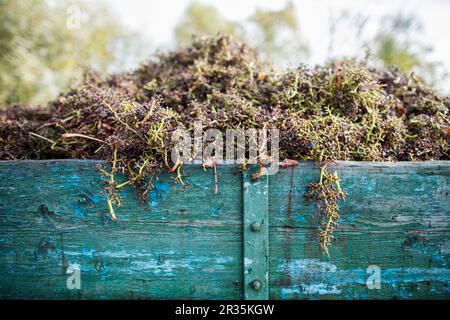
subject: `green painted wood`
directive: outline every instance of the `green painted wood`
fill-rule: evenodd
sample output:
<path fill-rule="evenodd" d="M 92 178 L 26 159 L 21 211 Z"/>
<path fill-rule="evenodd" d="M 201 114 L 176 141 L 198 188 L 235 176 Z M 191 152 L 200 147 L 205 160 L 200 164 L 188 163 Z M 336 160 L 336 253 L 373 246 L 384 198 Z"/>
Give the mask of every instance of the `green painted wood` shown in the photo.
<path fill-rule="evenodd" d="M 244 285 L 244 299 L 249 300 L 261 300 L 269 298 L 268 281 L 269 276 L 268 261 L 268 232 L 269 228 L 268 223 L 268 175 L 264 175 L 253 181 L 251 177 L 255 168 L 243 173 L 243 251 Z"/>
<path fill-rule="evenodd" d="M 141 206 L 132 187 L 126 187 L 122 195 L 124 206 L 117 210 L 118 221 L 114 222 L 109 219 L 104 195 L 99 192 L 102 182 L 94 169 L 97 161 L 58 161 L 41 161 L 0 162 L 0 298 L 73 299 L 126 299 L 141 298 L 164 299 L 244 299 L 243 191 L 242 174 L 237 166 L 220 166 L 218 172 L 218 194 L 214 193 L 214 170 L 203 171 L 202 166 L 186 166 L 188 189 L 183 193 L 170 175 L 162 174 L 151 193 L 149 202 Z M 305 202 L 304 195 L 308 183 L 317 180 L 319 171 L 315 164 L 308 162 L 300 163 L 296 168 L 281 169 L 278 174 L 270 176 L 268 197 L 269 233 L 269 299 L 450 299 L 450 161 L 418 163 L 370 163 L 338 162 L 330 168 L 337 170 L 348 196 L 341 209 L 342 217 L 330 258 L 321 255 L 319 245 L 319 218 L 315 204 Z M 69 290 L 66 285 L 68 266 L 80 265 L 81 289 Z M 366 286 L 369 265 L 379 266 L 381 274 L 381 289 L 371 289 Z"/>
<path fill-rule="evenodd" d="M 342 187 L 349 195 L 341 207 L 341 219 L 333 246 L 330 250 L 331 257 L 322 256 L 319 246 L 319 218 L 315 204 L 306 202 L 303 196 L 309 182 L 318 180 L 319 171 L 309 163 L 300 163 L 297 167 L 280 171 L 277 175 L 270 177 L 269 212 L 270 238 L 270 298 L 275 299 L 444 299 L 450 298 L 450 272 L 449 268 L 450 244 L 450 163 L 437 161 L 421 163 L 376 163 L 338 162 L 328 169 L 338 171 Z M 369 290 L 365 283 L 371 274 L 366 269 L 371 265 L 379 266 L 381 273 L 381 288 Z"/>
<path fill-rule="evenodd" d="M 100 194 L 102 183 L 95 171 L 96 161 L 27 161 L 15 163 L 0 162 L 0 298 L 90 299 L 242 299 L 242 191 L 241 174 L 238 167 L 219 167 L 218 195 L 214 193 L 214 175 L 212 169 L 206 172 L 199 166 L 186 167 L 188 189 L 183 192 L 171 176 L 162 175 L 151 193 L 149 202 L 141 206 L 133 188 L 125 188 L 123 195 L 124 206 L 117 210 L 118 221 L 114 222 L 109 219 L 104 195 Z M 81 290 L 69 290 L 65 284 L 69 275 L 65 271 L 69 264 L 79 264 L 81 268 Z M 39 210 L 40 204 L 45 204 L 54 214 Z"/>

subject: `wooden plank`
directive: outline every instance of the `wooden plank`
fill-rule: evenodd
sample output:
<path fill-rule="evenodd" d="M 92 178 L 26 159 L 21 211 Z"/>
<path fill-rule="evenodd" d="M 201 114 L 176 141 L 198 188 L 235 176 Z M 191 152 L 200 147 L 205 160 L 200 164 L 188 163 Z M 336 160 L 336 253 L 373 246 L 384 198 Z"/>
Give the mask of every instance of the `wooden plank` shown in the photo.
<path fill-rule="evenodd" d="M 184 193 L 171 176 L 164 175 L 156 182 L 148 203 L 141 206 L 133 189 L 127 186 L 122 196 L 125 205 L 117 210 L 118 222 L 109 220 L 100 180 L 94 168 L 98 161 L 20 161 L 16 162 L 0 162 L 0 298 L 117 299 L 147 298 L 160 299 L 178 298 L 183 299 L 239 299 L 243 297 L 243 187 L 241 174 L 238 167 L 219 166 L 219 193 L 214 195 L 214 177 L 212 169 L 204 173 L 201 166 L 186 166 L 188 188 Z M 268 205 L 269 219 L 269 298 L 274 299 L 417 299 L 449 299 L 450 285 L 449 257 L 450 253 L 450 161 L 419 163 L 370 163 L 338 162 L 329 170 L 337 170 L 348 196 L 341 209 L 342 217 L 329 258 L 322 255 L 319 246 L 319 217 L 315 203 L 307 203 L 304 199 L 307 183 L 318 180 L 319 170 L 314 163 L 302 162 L 295 168 L 281 169 L 277 175 L 270 176 Z M 81 269 L 81 290 L 69 290 L 66 285 L 69 264 L 79 264 Z M 379 266 L 381 274 L 381 289 L 369 289 L 366 285 L 370 265 Z"/>
<path fill-rule="evenodd" d="M 450 167 L 449 162 L 405 163 L 374 163 L 338 162 L 328 170 L 336 170 L 341 178 L 341 185 L 348 195 L 341 207 L 341 219 L 333 246 L 330 250 L 331 258 L 323 256 L 319 247 L 319 226 L 320 218 L 315 204 L 306 202 L 304 196 L 308 183 L 319 178 L 319 170 L 313 163 L 300 163 L 298 167 L 282 170 L 270 179 L 269 211 L 270 239 L 270 298 L 275 299 L 390 299 L 394 298 L 411 299 L 448 299 L 450 288 L 449 254 L 450 250 Z M 366 269 L 372 265 L 379 266 L 381 273 L 381 289 L 368 289 L 366 282 L 372 273 Z"/>
<path fill-rule="evenodd" d="M 244 256 L 243 260 L 244 276 L 244 299 L 249 300 L 261 300 L 269 298 L 268 281 L 269 276 L 268 263 L 268 198 L 268 176 L 264 175 L 253 181 L 251 177 L 256 168 L 252 168 L 243 174 L 243 252 Z"/>
<path fill-rule="evenodd" d="M 242 196 L 241 174 L 238 167 L 220 167 L 218 171 L 219 183 L 218 195 L 214 193 L 214 176 L 212 170 L 206 172 L 200 167 L 186 167 L 188 189 L 182 193 L 180 184 L 175 184 L 172 176 L 164 175 L 156 182 L 148 203 L 141 205 L 133 189 L 127 187 L 122 195 L 124 206 L 117 210 L 118 221 L 114 222 L 109 219 L 100 179 L 94 168 L 97 162 L 87 161 L 27 161 L 15 163 L 0 162 L 0 298 L 79 299 L 135 299 L 139 298 L 160 299 L 242 299 Z M 65 272 L 69 264 L 79 264 L 81 268 L 81 290 L 69 290 L 65 284 L 69 275 Z M 53 214 L 38 209 L 44 203 Z"/>

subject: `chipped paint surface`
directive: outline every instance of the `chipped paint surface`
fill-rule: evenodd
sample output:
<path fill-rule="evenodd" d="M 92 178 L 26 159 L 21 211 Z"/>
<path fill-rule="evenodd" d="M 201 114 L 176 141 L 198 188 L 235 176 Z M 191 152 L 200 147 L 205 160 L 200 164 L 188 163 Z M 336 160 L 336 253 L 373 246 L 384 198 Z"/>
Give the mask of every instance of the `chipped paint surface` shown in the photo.
<path fill-rule="evenodd" d="M 337 290 L 337 286 L 330 286 L 320 283 L 322 284 L 318 284 L 306 285 L 301 284 L 296 288 L 281 288 L 281 295 L 283 299 L 287 299 L 290 297 L 297 295 L 330 295 L 328 294 L 336 295 L 341 293 L 341 290 Z"/>
<path fill-rule="evenodd" d="M 349 196 L 342 206 L 342 217 L 329 258 L 322 255 L 318 246 L 318 219 L 316 207 L 303 199 L 306 185 L 318 178 L 318 169 L 311 163 L 299 163 L 297 167 L 279 171 L 277 175 L 270 176 L 269 188 L 250 192 L 254 186 L 260 187 L 262 182 L 243 181 L 238 167 L 226 166 L 220 168 L 219 193 L 215 195 L 213 176 L 204 174 L 201 166 L 186 166 L 188 190 L 182 192 L 170 176 L 162 175 L 151 192 L 148 203 L 141 205 L 132 187 L 125 187 L 122 195 L 124 206 L 117 210 L 118 222 L 109 220 L 104 194 L 100 193 L 102 180 L 95 172 L 96 161 L 70 161 L 40 161 L 0 162 L 0 298 L 91 299 L 131 299 L 142 298 L 165 299 L 242 299 L 244 295 L 244 274 L 252 279 L 252 274 L 261 264 L 258 259 L 243 255 L 243 245 L 252 246 L 252 240 L 243 243 L 243 192 L 247 189 L 249 198 L 268 197 L 268 239 L 268 269 L 258 270 L 262 280 L 268 281 L 269 299 L 450 299 L 450 197 L 450 163 L 444 162 L 406 164 L 338 162 L 334 166 L 342 180 L 342 186 Z M 81 272 L 81 290 L 69 290 L 66 285 L 69 265 L 79 265 Z M 381 289 L 372 291 L 366 286 L 369 264 L 380 267 Z M 250 211 L 250 223 L 258 212 Z"/>
<path fill-rule="evenodd" d="M 251 266 L 253 264 L 253 260 L 248 258 L 244 257 L 244 267 L 246 267 L 246 268 Z"/>
<path fill-rule="evenodd" d="M 367 270 L 363 269 L 354 269 L 344 270 L 332 269 L 327 272 L 325 268 L 320 270 L 310 269 L 310 265 L 301 271 L 293 270 L 292 278 L 294 279 L 292 286 L 288 287 L 282 287 L 280 294 L 285 298 L 289 298 L 289 295 L 295 296 L 302 295 L 340 295 L 343 289 L 352 286 L 365 286 L 368 278 Z M 450 279 L 450 270 L 445 268 L 433 268 L 429 269 L 413 268 L 381 268 L 381 286 L 392 288 L 396 288 L 399 284 L 406 284 L 426 282 L 432 281 L 445 283 L 449 283 Z"/>
<path fill-rule="evenodd" d="M 270 265 L 271 297 L 279 299 L 425 299 L 450 299 L 448 289 L 450 281 L 450 255 L 448 249 L 450 234 L 450 173 L 449 162 L 407 163 L 372 163 L 338 162 L 329 168 L 337 171 L 342 180 L 341 186 L 349 196 L 341 207 L 341 218 L 330 253 L 331 257 L 322 256 L 318 245 L 319 235 L 317 208 L 301 199 L 309 182 L 318 180 L 318 171 L 301 162 L 293 171 L 282 170 L 270 179 L 271 187 L 269 199 L 269 213 L 271 230 L 270 243 Z M 369 289 L 366 284 L 370 275 L 366 269 L 373 264 L 380 268 L 381 289 Z M 302 215 L 298 220 L 295 215 Z"/>
<path fill-rule="evenodd" d="M 332 264 L 327 262 L 323 262 L 318 259 L 298 259 L 292 261 L 286 262 L 277 266 L 277 270 L 281 272 L 287 270 L 293 276 L 298 276 L 310 272 L 315 272 L 319 273 L 328 272 L 335 272 L 338 268 Z"/>
<path fill-rule="evenodd" d="M 238 167 L 230 167 L 220 171 L 220 183 L 224 185 L 218 194 L 214 194 L 214 183 L 209 184 L 203 173 L 202 167 L 186 167 L 189 190 L 183 193 L 170 176 L 163 175 L 154 183 L 155 187 L 151 192 L 148 203 L 142 205 L 132 187 L 125 187 L 122 196 L 123 206 L 117 210 L 118 221 L 113 222 L 109 217 L 100 177 L 96 173 L 94 161 L 26 161 L 12 164 L 0 162 L 0 271 L 0 298 L 91 299 L 125 299 L 148 298 L 156 299 L 181 298 L 200 299 L 204 298 L 225 299 L 242 299 L 241 234 L 239 230 L 242 223 L 242 189 L 241 178 Z M 66 285 L 68 266 L 78 264 L 81 271 L 81 290 L 69 290 Z"/>

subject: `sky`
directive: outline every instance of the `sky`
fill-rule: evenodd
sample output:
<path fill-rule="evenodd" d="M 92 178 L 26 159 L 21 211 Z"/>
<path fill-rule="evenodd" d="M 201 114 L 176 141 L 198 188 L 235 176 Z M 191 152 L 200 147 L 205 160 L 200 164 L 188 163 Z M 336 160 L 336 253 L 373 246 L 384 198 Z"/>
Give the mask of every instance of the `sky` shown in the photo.
<path fill-rule="evenodd" d="M 445 69 L 450 72 L 450 0 L 308 0 L 294 0 L 297 15 L 302 35 L 309 45 L 310 51 L 310 59 L 306 62 L 314 64 L 326 62 L 329 42 L 329 26 L 330 16 L 336 15 L 342 10 L 347 10 L 353 13 L 362 13 L 374 18 L 398 12 L 412 13 L 420 19 L 423 25 L 423 43 L 433 46 L 434 50 L 429 56 L 430 59 L 443 62 Z M 129 28 L 140 33 L 150 40 L 153 48 L 160 48 L 165 49 L 173 47 L 173 30 L 182 17 L 184 12 L 190 1 L 186 0 L 163 0 L 159 1 L 149 0 L 106 0 L 121 21 Z M 224 17 L 234 20 L 243 20 L 252 14 L 256 8 L 269 9 L 279 9 L 285 6 L 286 1 L 266 0 L 199 0 L 199 2 L 214 5 Z M 336 52 L 340 54 L 352 54 L 354 49 L 351 38 L 347 40 L 344 36 L 335 47 Z M 450 80 L 443 85 L 450 88 Z"/>

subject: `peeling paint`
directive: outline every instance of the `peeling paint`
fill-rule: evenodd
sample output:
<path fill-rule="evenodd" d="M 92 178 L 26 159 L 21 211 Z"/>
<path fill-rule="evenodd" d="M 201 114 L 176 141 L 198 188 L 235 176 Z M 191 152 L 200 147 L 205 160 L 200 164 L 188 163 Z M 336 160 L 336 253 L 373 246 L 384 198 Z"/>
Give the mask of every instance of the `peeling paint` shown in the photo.
<path fill-rule="evenodd" d="M 338 289 L 337 286 L 330 286 L 325 284 L 319 283 L 321 284 L 300 285 L 296 288 L 281 288 L 281 295 L 286 298 L 293 295 L 337 295 L 341 293 L 341 290 Z"/>
<path fill-rule="evenodd" d="M 253 260 L 248 258 L 244 258 L 244 265 L 246 268 L 251 266 L 253 264 Z"/>

